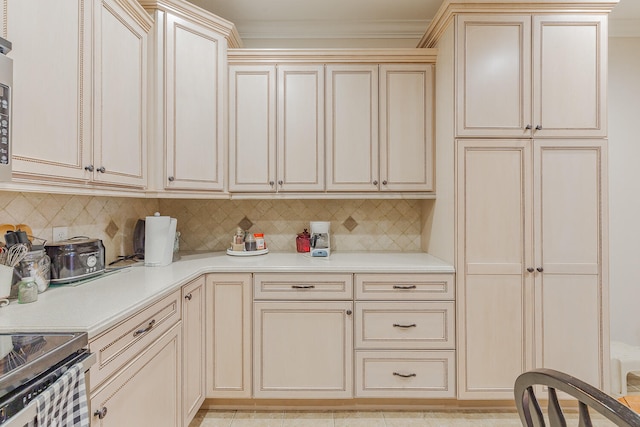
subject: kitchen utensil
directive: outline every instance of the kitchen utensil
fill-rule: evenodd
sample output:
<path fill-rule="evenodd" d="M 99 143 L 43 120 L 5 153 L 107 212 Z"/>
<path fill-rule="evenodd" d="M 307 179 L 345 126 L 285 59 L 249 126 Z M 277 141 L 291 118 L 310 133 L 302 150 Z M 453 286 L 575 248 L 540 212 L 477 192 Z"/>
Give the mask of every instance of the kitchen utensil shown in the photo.
<path fill-rule="evenodd" d="M 18 243 L 8 248 L 7 260 L 5 264 L 11 267 L 15 267 L 26 255 L 30 251 L 26 244 Z"/>
<path fill-rule="evenodd" d="M 177 220 L 168 216 L 162 216 L 157 212 L 152 216 L 145 217 L 145 266 L 165 266 L 171 264 L 172 260 L 176 234 Z"/>

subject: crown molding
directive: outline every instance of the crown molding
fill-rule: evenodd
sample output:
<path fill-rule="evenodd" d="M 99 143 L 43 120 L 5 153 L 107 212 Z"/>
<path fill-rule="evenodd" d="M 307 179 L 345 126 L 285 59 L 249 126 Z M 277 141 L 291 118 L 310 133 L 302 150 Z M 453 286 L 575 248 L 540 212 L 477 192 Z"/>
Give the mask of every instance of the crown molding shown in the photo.
<path fill-rule="evenodd" d="M 227 55 L 229 64 L 255 63 L 255 62 L 276 64 L 285 62 L 290 63 L 300 62 L 337 63 L 351 62 L 368 63 L 382 63 L 386 62 L 401 63 L 436 63 L 438 49 L 398 48 L 381 49 L 377 48 L 369 49 L 306 49 L 229 49 Z"/>
<path fill-rule="evenodd" d="M 613 19 L 609 18 L 609 37 L 640 37 L 640 19 Z"/>
<path fill-rule="evenodd" d="M 400 38 L 419 39 L 423 34 L 430 21 L 420 20 L 311 20 L 287 21 L 274 20 L 270 21 L 260 20 L 235 21 L 243 39 L 261 39 L 266 38 L 271 39 L 294 38 L 300 39 L 335 38 L 344 39 L 355 38 L 359 39 L 366 38 Z"/>
<path fill-rule="evenodd" d="M 445 0 L 443 2 L 417 46 L 421 48 L 431 48 L 436 46 L 440 38 L 457 13 L 489 13 L 493 14 L 508 13 L 518 13 L 522 14 L 531 13 L 609 13 L 620 0 L 565 0 L 561 1 L 545 0 L 503 0 L 499 1 L 491 0 Z"/>
<path fill-rule="evenodd" d="M 138 0 L 141 6 L 149 12 L 159 10 L 177 15 L 213 29 L 223 35 L 227 40 L 229 47 L 238 48 L 244 46 L 234 23 L 224 19 L 210 12 L 183 0 Z"/>
<path fill-rule="evenodd" d="M 115 0 L 117 4 L 121 7 L 148 33 L 151 29 L 153 25 L 154 21 L 148 13 L 137 1 L 129 0 Z"/>

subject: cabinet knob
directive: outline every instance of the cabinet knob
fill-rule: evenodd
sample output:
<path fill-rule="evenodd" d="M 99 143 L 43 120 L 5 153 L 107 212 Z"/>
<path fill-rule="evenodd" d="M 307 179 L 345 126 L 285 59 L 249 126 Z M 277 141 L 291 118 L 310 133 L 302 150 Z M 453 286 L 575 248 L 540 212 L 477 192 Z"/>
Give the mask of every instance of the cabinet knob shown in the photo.
<path fill-rule="evenodd" d="M 96 172 L 105 173 L 106 170 L 104 166 L 102 166 L 96 170 L 98 171 Z"/>
<path fill-rule="evenodd" d="M 544 271 L 542 267 L 537 267 L 536 270 L 541 273 L 542 272 Z"/>
<path fill-rule="evenodd" d="M 348 315 L 352 315 L 352 310 L 346 310 L 346 314 Z"/>
<path fill-rule="evenodd" d="M 96 416 L 100 419 L 104 419 L 106 417 L 107 413 L 107 407 L 102 407 L 94 412 L 94 416 Z"/>
<path fill-rule="evenodd" d="M 533 273 L 535 271 L 534 268 L 530 267 L 528 269 L 527 267 L 527 271 L 530 273 Z"/>
<path fill-rule="evenodd" d="M 378 185 L 378 181 L 376 180 L 374 180 L 373 183 L 374 187 L 376 185 Z"/>
<path fill-rule="evenodd" d="M 275 184 L 275 182 L 273 181 L 269 181 L 269 184 L 272 188 Z"/>
<path fill-rule="evenodd" d="M 92 165 L 87 165 L 89 166 L 85 166 L 84 169 L 89 172 L 93 172 L 94 170 L 94 166 Z"/>
<path fill-rule="evenodd" d="M 173 176 L 169 176 L 168 179 L 169 182 L 173 182 L 175 179 L 175 177 Z"/>
<path fill-rule="evenodd" d="M 192 298 L 192 294 L 190 293 L 186 295 L 185 295 L 184 299 L 185 297 L 185 299 L 190 301 Z"/>
<path fill-rule="evenodd" d="M 532 125 L 531 124 L 527 124 L 525 128 L 525 130 L 530 130 L 532 129 Z"/>
<path fill-rule="evenodd" d="M 383 185 L 387 185 L 387 180 L 383 180 L 382 183 Z"/>
<path fill-rule="evenodd" d="M 541 130 L 543 129 L 541 125 L 536 125 L 535 130 Z"/>
<path fill-rule="evenodd" d="M 283 180 L 278 180 L 278 185 L 282 186 L 283 184 Z"/>

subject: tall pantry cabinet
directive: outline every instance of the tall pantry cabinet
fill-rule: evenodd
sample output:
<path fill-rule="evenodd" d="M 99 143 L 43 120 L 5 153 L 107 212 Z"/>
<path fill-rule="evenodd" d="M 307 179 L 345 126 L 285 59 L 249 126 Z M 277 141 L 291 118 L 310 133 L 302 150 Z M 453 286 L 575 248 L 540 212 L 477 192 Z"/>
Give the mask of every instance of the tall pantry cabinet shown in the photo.
<path fill-rule="evenodd" d="M 439 48 L 441 73 L 451 72 L 455 78 L 439 80 L 436 108 L 439 122 L 451 125 L 437 132 L 436 143 L 439 156 L 453 162 L 455 170 L 443 178 L 454 184 L 456 246 L 454 255 L 457 274 L 458 399 L 512 399 L 514 381 L 520 373 L 535 368 L 552 368 L 572 374 L 602 389 L 608 389 L 609 330 L 608 325 L 606 83 L 607 50 L 607 13 L 615 3 L 606 2 L 590 6 L 582 4 L 564 15 L 562 4 L 531 6 L 524 15 L 521 9 L 482 3 L 466 9 L 457 1 L 446 1 L 420 45 Z"/>

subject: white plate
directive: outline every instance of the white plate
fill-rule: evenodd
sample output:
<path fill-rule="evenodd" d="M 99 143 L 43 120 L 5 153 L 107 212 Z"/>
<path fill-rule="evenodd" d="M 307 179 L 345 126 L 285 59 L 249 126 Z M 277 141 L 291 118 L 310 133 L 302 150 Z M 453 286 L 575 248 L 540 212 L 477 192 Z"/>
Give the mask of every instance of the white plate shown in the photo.
<path fill-rule="evenodd" d="M 266 254 L 270 251 L 266 248 L 262 250 L 250 251 L 234 251 L 230 249 L 227 249 L 227 255 L 236 256 L 246 257 L 247 256 L 254 256 Z"/>

